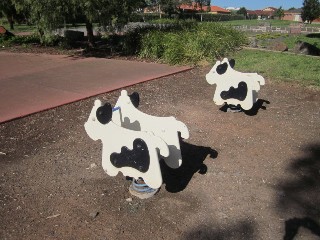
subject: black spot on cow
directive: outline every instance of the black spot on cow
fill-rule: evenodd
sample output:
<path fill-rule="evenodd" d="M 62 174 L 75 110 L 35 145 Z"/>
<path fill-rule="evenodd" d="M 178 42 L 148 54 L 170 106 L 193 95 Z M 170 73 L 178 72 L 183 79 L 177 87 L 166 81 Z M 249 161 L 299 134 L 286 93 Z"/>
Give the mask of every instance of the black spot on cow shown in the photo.
<path fill-rule="evenodd" d="M 248 90 L 247 85 L 246 83 L 242 81 L 238 84 L 238 88 L 230 87 L 228 91 L 222 91 L 220 95 L 223 100 L 232 99 L 230 98 L 236 99 L 240 101 L 246 100 L 245 99 L 247 95 Z"/>
<path fill-rule="evenodd" d="M 112 164 L 113 165 L 118 168 L 125 167 L 131 167 L 143 173 L 147 172 L 149 168 L 150 162 L 150 158 L 148 148 L 146 144 L 142 139 L 138 138 L 133 141 L 133 148 L 134 149 L 130 150 L 126 147 L 122 147 L 120 153 L 112 153 L 110 156 L 110 160 Z"/>
<path fill-rule="evenodd" d="M 134 107 L 138 108 L 140 100 L 140 97 L 138 92 L 134 92 L 130 95 L 129 96 L 131 101 L 134 106 Z"/>
<path fill-rule="evenodd" d="M 110 103 L 105 103 L 104 105 L 98 108 L 96 112 L 96 116 L 98 120 L 101 124 L 105 124 L 109 123 L 112 117 L 112 108 Z"/>
<path fill-rule="evenodd" d="M 234 59 L 230 59 L 229 62 L 230 67 L 233 69 L 235 65 L 235 60 Z"/>
<path fill-rule="evenodd" d="M 228 64 L 227 63 L 223 63 L 223 64 L 218 65 L 216 69 L 217 73 L 220 75 L 224 74 L 227 70 L 228 66 Z"/>

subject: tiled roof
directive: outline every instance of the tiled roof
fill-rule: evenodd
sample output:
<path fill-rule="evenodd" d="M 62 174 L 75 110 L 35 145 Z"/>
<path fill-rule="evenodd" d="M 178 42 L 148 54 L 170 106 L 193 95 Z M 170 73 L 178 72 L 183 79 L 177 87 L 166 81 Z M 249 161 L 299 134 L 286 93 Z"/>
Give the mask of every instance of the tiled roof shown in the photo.
<path fill-rule="evenodd" d="M 200 5 L 197 4 L 193 2 L 192 5 L 184 4 L 180 5 L 179 7 L 180 9 L 189 10 L 194 10 L 199 11 L 201 10 Z M 230 13 L 230 11 L 220 7 L 216 6 L 210 6 L 210 11 L 213 12 Z M 203 11 L 207 11 L 208 7 L 209 6 L 203 6 L 202 9 Z"/>
<path fill-rule="evenodd" d="M 251 15 L 266 16 L 270 16 L 274 13 L 271 11 L 255 10 L 247 10 L 247 14 Z"/>
<path fill-rule="evenodd" d="M 217 12 L 230 13 L 230 11 L 220 7 L 216 6 L 211 6 L 210 9 L 211 12 Z"/>
<path fill-rule="evenodd" d="M 302 9 L 300 8 L 298 9 L 294 9 L 285 11 L 285 13 L 301 13 L 302 11 Z"/>

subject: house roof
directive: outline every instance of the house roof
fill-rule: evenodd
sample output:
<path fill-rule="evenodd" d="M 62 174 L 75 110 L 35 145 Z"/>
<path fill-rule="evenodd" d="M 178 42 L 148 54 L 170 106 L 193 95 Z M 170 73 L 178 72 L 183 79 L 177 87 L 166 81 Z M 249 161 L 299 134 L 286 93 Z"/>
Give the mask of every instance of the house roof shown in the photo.
<path fill-rule="evenodd" d="M 274 12 L 272 11 L 255 10 L 247 10 L 247 14 L 250 15 L 265 16 L 272 16 Z"/>
<path fill-rule="evenodd" d="M 301 13 L 302 12 L 302 8 L 297 8 L 299 9 L 294 9 L 285 11 L 285 13 Z"/>
<path fill-rule="evenodd" d="M 247 14 L 252 15 L 262 15 L 263 11 L 261 10 L 247 10 Z"/>
<path fill-rule="evenodd" d="M 187 10 L 191 10 L 200 11 L 201 9 L 199 4 L 193 2 L 192 5 L 185 4 L 181 4 L 179 7 L 180 9 Z M 210 11 L 212 12 L 229 13 L 230 13 L 230 11 L 225 9 L 218 6 L 210 6 Z M 208 6 L 203 6 L 202 9 L 203 11 L 207 11 L 208 10 Z"/>
<path fill-rule="evenodd" d="M 225 9 L 218 6 L 211 6 L 210 9 L 211 12 L 217 12 L 230 13 L 230 11 Z"/>

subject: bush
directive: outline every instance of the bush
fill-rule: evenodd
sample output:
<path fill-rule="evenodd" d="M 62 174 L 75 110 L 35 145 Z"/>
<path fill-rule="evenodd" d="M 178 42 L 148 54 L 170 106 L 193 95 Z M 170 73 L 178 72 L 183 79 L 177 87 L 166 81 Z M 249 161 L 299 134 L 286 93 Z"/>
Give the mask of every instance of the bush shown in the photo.
<path fill-rule="evenodd" d="M 160 60 L 167 63 L 174 64 L 198 64 L 203 61 L 214 62 L 216 58 L 221 58 L 231 51 L 232 51 L 246 43 L 247 43 L 247 39 L 243 33 L 236 30 L 229 26 L 225 26 L 217 23 L 202 23 L 195 26 L 183 28 L 180 30 L 170 30 L 168 31 L 152 30 L 142 36 L 141 43 L 141 47 L 138 51 L 139 56 L 143 58 L 150 58 L 154 60 Z"/>
<path fill-rule="evenodd" d="M 121 38 L 117 37 L 119 41 L 118 44 L 120 47 L 123 54 L 130 55 L 134 55 L 139 54 L 140 51 L 142 46 L 144 36 L 147 35 L 152 32 L 156 32 L 158 31 L 166 33 L 169 32 L 177 32 L 182 31 L 186 29 L 191 29 L 194 25 L 195 27 L 195 22 L 187 21 L 179 21 L 175 20 L 168 24 L 154 24 L 146 23 L 142 25 L 138 25 L 132 28 L 129 28 L 126 34 L 122 37 Z"/>

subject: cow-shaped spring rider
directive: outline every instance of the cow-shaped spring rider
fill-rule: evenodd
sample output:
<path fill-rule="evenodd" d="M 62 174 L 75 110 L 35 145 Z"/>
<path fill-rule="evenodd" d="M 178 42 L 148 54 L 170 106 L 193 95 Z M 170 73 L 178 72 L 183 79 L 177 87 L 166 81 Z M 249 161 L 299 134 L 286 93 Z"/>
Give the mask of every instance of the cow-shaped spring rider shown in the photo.
<path fill-rule="evenodd" d="M 245 73 L 239 72 L 233 69 L 235 64 L 235 60 L 231 59 L 229 62 L 227 58 L 224 58 L 223 61 L 217 61 L 213 67 L 210 71 L 206 76 L 206 79 L 209 84 L 216 84 L 216 87 L 213 100 L 217 105 L 221 105 L 225 103 L 232 106 L 241 106 L 242 109 L 246 110 L 250 110 L 258 99 L 257 94 L 260 89 L 260 85 L 266 84 L 264 78 L 256 73 Z"/>
<path fill-rule="evenodd" d="M 180 144 L 179 143 L 178 132 L 181 132 L 182 136 L 186 138 L 190 135 L 187 128 L 183 123 L 171 118 L 159 118 L 145 114 L 136 109 L 126 91 L 123 90 L 115 108 L 112 108 L 109 103 L 102 105 L 101 100 L 96 100 L 92 109 L 89 117 L 85 125 L 85 129 L 89 136 L 94 140 L 100 139 L 103 145 L 102 154 L 102 166 L 106 173 L 111 176 L 116 176 L 120 170 L 125 175 L 135 179 L 142 178 L 149 187 L 156 189 L 160 187 L 162 183 L 162 178 L 159 161 L 162 156 L 167 164 L 172 167 L 176 167 L 180 166 L 181 162 Z M 157 129 L 157 123 L 160 127 L 160 130 Z M 161 137 L 157 134 L 162 132 Z"/>

